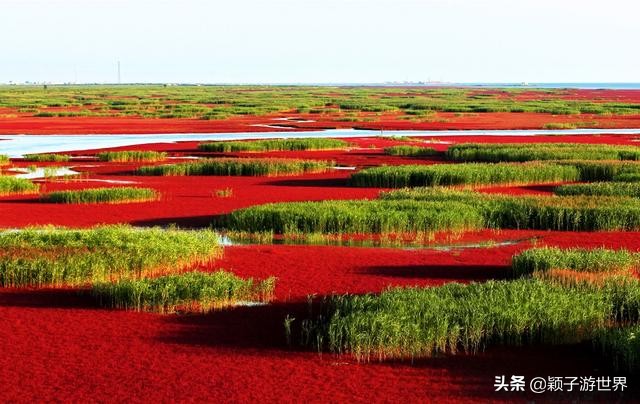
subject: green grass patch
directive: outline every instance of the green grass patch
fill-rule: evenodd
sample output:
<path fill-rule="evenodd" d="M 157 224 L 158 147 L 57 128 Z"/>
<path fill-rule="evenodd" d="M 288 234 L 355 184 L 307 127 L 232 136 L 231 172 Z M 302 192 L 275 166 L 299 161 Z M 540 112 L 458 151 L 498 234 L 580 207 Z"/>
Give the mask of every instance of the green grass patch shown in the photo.
<path fill-rule="evenodd" d="M 37 193 L 39 189 L 38 185 L 34 183 L 27 179 L 12 177 L 14 176 L 4 176 L 0 175 L 0 196 L 6 195 L 17 194 L 26 194 Z"/>
<path fill-rule="evenodd" d="M 205 159 L 194 162 L 167 165 L 147 166 L 141 167 L 135 172 L 140 175 L 173 176 L 199 176 L 204 175 L 249 176 L 282 176 L 324 172 L 335 166 L 335 161 L 324 161 L 268 158 L 260 159 L 248 159 L 219 158 L 217 159 Z"/>
<path fill-rule="evenodd" d="M 424 147 L 409 145 L 396 145 L 384 149 L 385 153 L 389 155 L 402 156 L 418 157 L 429 156 L 433 156 L 439 154 L 436 150 L 430 147 Z"/>
<path fill-rule="evenodd" d="M 222 249 L 217 234 L 207 230 L 194 231 L 154 228 L 141 229 L 120 225 L 77 230 L 49 227 L 0 232 L 0 285 L 5 287 L 76 286 L 122 279 L 139 279 L 145 277 L 180 272 L 201 263 L 208 263 L 221 256 Z"/>
<path fill-rule="evenodd" d="M 5 165 L 11 164 L 10 163 L 10 158 L 8 156 L 0 154 L 0 166 Z"/>
<path fill-rule="evenodd" d="M 495 184 L 506 184 L 549 183 L 569 181 L 575 181 L 579 179 L 579 171 L 574 166 L 532 162 L 523 164 L 511 163 L 500 163 L 496 164 L 480 163 L 417 165 L 385 166 L 364 169 L 351 175 L 349 184 L 359 187 L 377 187 L 394 188 L 424 186 L 469 186 Z"/>
<path fill-rule="evenodd" d="M 151 279 L 123 280 L 113 283 L 107 282 L 95 283 L 92 288 L 93 295 L 97 297 L 103 305 L 116 308 L 144 311 L 152 311 L 164 313 L 172 313 L 178 311 L 208 311 L 234 305 L 244 301 L 257 302 L 268 302 L 272 299 L 275 285 L 275 278 L 269 278 L 263 281 L 255 281 L 251 279 L 242 279 L 229 272 L 219 271 L 212 273 L 193 272 L 175 275 L 169 275 Z"/>
<path fill-rule="evenodd" d="M 340 234 L 403 234 L 407 237 L 429 239 L 436 232 L 458 232 L 483 228 L 504 229 L 530 229 L 572 231 L 631 231 L 640 230 L 640 201 L 632 198 L 608 197 L 557 197 L 511 196 L 492 194 L 481 194 L 468 191 L 456 191 L 444 188 L 412 188 L 383 193 L 380 200 L 337 201 L 273 203 L 237 210 L 218 220 L 216 225 L 233 231 L 254 232 L 273 232 L 277 234 L 307 234 L 311 233 Z"/>
<path fill-rule="evenodd" d="M 24 160 L 34 162 L 67 162 L 71 159 L 71 155 L 61 154 L 28 154 L 24 156 Z"/>
<path fill-rule="evenodd" d="M 483 218 L 485 228 L 558 230 L 563 231 L 633 231 L 640 230 L 640 201 L 634 198 L 620 197 L 560 196 L 513 196 L 494 194 L 488 194 L 439 188 L 411 188 L 382 193 L 381 199 L 398 201 L 405 200 L 450 203 L 454 202 L 463 204 L 479 213 Z"/>
<path fill-rule="evenodd" d="M 625 373 L 636 374 L 640 373 L 640 325 L 635 324 L 625 327 L 617 327 L 601 330 L 598 332 L 594 342 L 597 350 L 611 363 L 614 370 Z"/>
<path fill-rule="evenodd" d="M 154 162 L 166 160 L 167 153 L 154 151 L 112 151 L 110 152 L 101 152 L 96 155 L 100 161 L 117 162 Z"/>
<path fill-rule="evenodd" d="M 485 144 L 468 143 L 449 146 L 445 156 L 450 160 L 460 162 L 520 162 L 542 160 L 640 160 L 640 148 L 635 146 L 625 146 L 594 144 L 557 143 L 534 143 L 528 144 L 524 143 L 506 144 Z"/>
<path fill-rule="evenodd" d="M 225 217 L 217 224 L 234 231 L 259 232 L 270 231 L 280 234 L 311 233 L 330 233 L 334 234 L 355 233 L 361 234 L 382 233 L 403 233 L 428 234 L 441 231 L 463 231 L 481 228 L 484 220 L 478 210 L 469 205 L 453 202 L 381 201 L 354 201 L 295 202 L 267 204 L 234 211 Z"/>
<path fill-rule="evenodd" d="M 597 182 L 599 183 L 579 184 L 575 184 L 565 185 L 558 187 L 554 190 L 555 194 L 563 196 L 574 195 L 601 196 L 622 196 L 640 198 L 640 183 L 632 182 Z"/>
<path fill-rule="evenodd" d="M 249 151 L 253 152 L 276 151 L 293 151 L 314 150 L 337 149 L 344 149 L 350 145 L 344 140 L 320 138 L 305 138 L 303 139 L 276 139 L 264 140 L 242 141 L 223 141 L 199 144 L 198 148 L 203 151 L 210 152 L 238 152 Z"/>
<path fill-rule="evenodd" d="M 413 115 L 429 117 L 438 112 L 467 113 L 495 112 L 561 114 L 583 114 L 618 115 L 637 114 L 640 109 L 638 103 L 622 102 L 608 94 L 604 99 L 566 99 L 565 90 L 519 89 L 469 89 L 437 88 L 405 89 L 377 87 L 334 87 L 329 90 L 325 87 L 309 86 L 205 86 L 116 85 L 60 86 L 49 85 L 45 92 L 40 86 L 0 86 L 0 107 L 44 117 L 87 116 L 136 116 L 148 118 L 224 119 L 228 117 L 252 115 L 259 116 L 276 113 L 289 113 L 294 110 L 302 112 L 339 114 L 331 119 L 356 118 L 362 123 L 371 117 L 370 112 L 390 111 L 399 116 Z M 527 92 L 527 99 L 521 99 L 522 92 Z M 53 111 L 47 107 L 57 107 Z"/>
<path fill-rule="evenodd" d="M 632 253 L 626 250 L 612 250 L 603 248 L 589 249 L 577 248 L 563 249 L 551 247 L 545 247 L 526 250 L 512 257 L 512 270 L 514 276 L 542 275 L 554 271 L 566 271 L 583 272 L 599 274 L 605 273 L 612 274 L 628 273 L 636 269 L 640 262 L 640 258 L 637 253 Z"/>
<path fill-rule="evenodd" d="M 552 130 L 559 129 L 574 129 L 578 128 L 578 127 L 577 123 L 550 122 L 543 125 L 543 128 Z"/>
<path fill-rule="evenodd" d="M 118 203 L 141 202 L 158 200 L 160 196 L 158 192 L 153 189 L 149 188 L 121 187 L 115 187 L 111 188 L 97 188 L 77 190 L 57 191 L 44 195 L 42 200 L 53 203 L 77 204 L 84 203 Z"/>
<path fill-rule="evenodd" d="M 523 279 L 512 281 L 492 281 L 464 285 L 453 283 L 438 287 L 389 289 L 378 295 L 341 295 L 328 298 L 315 316 L 302 321 L 301 327 L 303 344 L 311 345 L 321 350 L 352 354 L 360 361 L 426 357 L 442 353 L 455 353 L 460 350 L 474 354 L 490 344 L 508 344 L 545 343 L 556 344 L 571 343 L 591 339 L 594 331 L 605 328 L 619 314 L 620 304 L 606 288 L 570 288 L 536 279 Z M 619 295 L 637 298 L 638 284 L 617 286 Z"/>
<path fill-rule="evenodd" d="M 579 177 L 581 181 L 588 182 L 601 181 L 636 182 L 640 176 L 640 164 L 636 162 L 626 161 L 592 161 L 568 160 L 566 161 L 558 161 L 557 164 L 562 165 L 567 165 L 575 167 L 580 173 Z"/>

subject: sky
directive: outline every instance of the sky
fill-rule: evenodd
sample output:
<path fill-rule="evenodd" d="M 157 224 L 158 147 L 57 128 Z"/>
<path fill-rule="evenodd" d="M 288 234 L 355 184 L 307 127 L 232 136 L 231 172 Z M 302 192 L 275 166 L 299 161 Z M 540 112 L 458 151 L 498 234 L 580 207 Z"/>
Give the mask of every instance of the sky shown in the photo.
<path fill-rule="evenodd" d="M 118 82 L 117 63 L 121 62 L 121 82 L 201 83 L 379 83 L 395 81 L 490 82 L 640 82 L 640 55 L 638 51 L 640 3 L 636 0 L 579 1 L 569 0 L 258 0 L 152 0 L 93 1 L 89 0 L 0 0 L 0 82 Z"/>

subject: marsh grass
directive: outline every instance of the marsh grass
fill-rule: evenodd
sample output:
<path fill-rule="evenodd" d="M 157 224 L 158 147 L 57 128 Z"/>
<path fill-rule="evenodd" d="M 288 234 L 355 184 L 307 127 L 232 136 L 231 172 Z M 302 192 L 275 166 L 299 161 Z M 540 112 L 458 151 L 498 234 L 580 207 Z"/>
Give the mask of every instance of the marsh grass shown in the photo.
<path fill-rule="evenodd" d="M 598 196 L 616 196 L 640 198 L 640 183 L 630 182 L 597 182 L 599 183 L 579 184 L 574 184 L 559 186 L 554 191 L 555 194 L 563 196 L 575 195 Z"/>
<path fill-rule="evenodd" d="M 43 201 L 54 203 L 73 204 L 108 203 L 125 203 L 155 201 L 160 198 L 159 193 L 153 189 L 149 188 L 121 187 L 114 187 L 110 188 L 96 188 L 77 190 L 55 191 L 41 197 Z"/>
<path fill-rule="evenodd" d="M 0 166 L 6 165 L 10 164 L 10 158 L 8 156 L 0 154 Z"/>
<path fill-rule="evenodd" d="M 305 138 L 303 139 L 277 139 L 263 140 L 241 141 L 223 141 L 199 144 L 198 148 L 203 151 L 210 152 L 218 152 L 222 153 L 251 151 L 252 152 L 277 151 L 296 151 L 313 150 L 344 149 L 350 145 L 343 140 L 322 138 Z"/>
<path fill-rule="evenodd" d="M 587 287 L 571 288 L 535 279 L 523 279 L 511 281 L 491 281 L 465 285 L 453 283 L 438 287 L 389 289 L 378 295 L 338 295 L 327 298 L 313 316 L 300 322 L 302 344 L 336 353 L 347 353 L 362 361 L 427 357 L 443 353 L 455 353 L 460 350 L 469 353 L 476 353 L 491 344 L 505 344 L 516 345 L 532 343 L 565 344 L 591 339 L 594 331 L 605 328 L 619 312 L 617 304 L 604 289 Z M 619 293 L 629 295 L 623 286 Z M 632 288 L 639 289 L 635 283 Z"/>
<path fill-rule="evenodd" d="M 637 181 L 640 176 L 640 164 L 634 161 L 615 161 L 608 160 L 600 161 L 578 160 L 568 160 L 564 161 L 558 161 L 557 164 L 575 167 L 579 172 L 580 181 L 589 182 L 607 181 L 628 182 L 632 182 Z"/>
<path fill-rule="evenodd" d="M 39 192 L 39 186 L 27 179 L 12 177 L 14 176 L 6 176 L 0 175 L 0 196 L 16 194 L 31 194 Z"/>
<path fill-rule="evenodd" d="M 544 130 L 545 129 L 574 129 L 578 128 L 578 127 L 577 123 L 571 123 L 555 122 L 551 122 L 543 125 Z"/>
<path fill-rule="evenodd" d="M 512 257 L 512 272 L 514 277 L 532 276 L 561 282 L 567 284 L 578 282 L 587 282 L 600 283 L 605 279 L 613 277 L 633 277 L 640 263 L 640 255 L 626 250 L 611 250 L 602 248 L 590 249 L 575 248 L 565 249 L 550 247 L 543 247 L 526 250 Z"/>
<path fill-rule="evenodd" d="M 137 151 L 134 150 L 130 151 L 119 151 L 101 152 L 96 155 L 100 161 L 113 162 L 153 162 L 164 161 L 167 157 L 167 153 L 154 151 Z"/>
<path fill-rule="evenodd" d="M 615 371 L 626 373 L 635 374 L 640 373 L 640 325 L 637 324 L 624 327 L 614 327 L 601 330 L 598 332 L 594 340 L 594 344 L 596 349 L 612 366 Z"/>
<path fill-rule="evenodd" d="M 385 153 L 389 155 L 402 156 L 416 157 L 420 157 L 433 156 L 439 154 L 436 150 L 430 147 L 423 147 L 411 145 L 396 145 L 384 149 Z"/>
<path fill-rule="evenodd" d="M 635 146 L 626 146 L 595 144 L 555 143 L 520 143 L 510 144 L 506 143 L 488 144 L 465 143 L 450 146 L 445 154 L 449 160 L 461 162 L 520 162 L 542 160 L 640 160 L 640 148 Z"/>
<path fill-rule="evenodd" d="M 366 201 L 352 200 L 346 201 L 297 202 L 265 204 L 237 210 L 223 217 L 217 225 L 233 231 L 256 232 L 268 231 L 278 234 L 323 233 L 336 234 L 366 234 L 409 233 L 418 235 L 419 237 L 441 231 L 459 232 L 481 228 L 483 223 L 481 214 L 471 206 L 453 202 L 381 201 Z"/>
<path fill-rule="evenodd" d="M 448 203 L 453 202 L 466 205 L 468 209 L 474 210 L 483 217 L 484 228 L 531 229 L 569 231 L 633 231 L 640 230 L 640 202 L 636 198 L 599 196 L 568 196 L 564 197 L 554 196 L 514 196 L 494 194 L 482 194 L 470 191 L 453 190 L 444 188 L 410 188 L 381 193 L 380 197 L 384 200 L 393 200 L 398 201 L 407 200 Z"/>
<path fill-rule="evenodd" d="M 61 154 L 28 154 L 24 156 L 24 160 L 34 162 L 67 162 L 71 159 L 71 155 Z"/>
<path fill-rule="evenodd" d="M 393 188 L 427 186 L 469 186 L 493 184 L 511 184 L 548 183 L 574 181 L 579 180 L 579 171 L 574 166 L 532 162 L 523 164 L 511 163 L 500 163 L 494 164 L 480 163 L 418 165 L 384 166 L 364 169 L 351 175 L 350 180 L 350 185 L 360 187 L 376 187 Z"/>
<path fill-rule="evenodd" d="M 93 283 L 92 294 L 99 300 L 101 304 L 110 307 L 141 311 L 151 311 L 163 313 L 173 313 L 179 311 L 197 311 L 206 312 L 244 302 L 256 302 L 265 303 L 272 300 L 275 286 L 275 278 L 271 278 L 261 281 L 240 278 L 229 272 L 220 271 L 212 273 L 192 272 L 175 275 L 167 275 L 151 279 L 121 280 L 115 283 L 107 282 Z"/>
<path fill-rule="evenodd" d="M 334 161 L 297 160 L 293 159 L 261 158 L 244 158 L 240 159 L 228 158 L 219 158 L 217 159 L 206 159 L 193 162 L 166 165 L 148 166 L 141 167 L 135 172 L 140 175 L 173 176 L 201 176 L 208 175 L 231 176 L 277 176 L 296 175 L 306 173 L 318 173 L 327 171 L 336 165 Z"/>
<path fill-rule="evenodd" d="M 436 232 L 458 232 L 481 229 L 529 229 L 571 231 L 629 231 L 640 230 L 640 201 L 634 198 L 573 196 L 567 197 L 505 196 L 437 188 L 414 188 L 382 193 L 381 200 L 302 202 L 273 203 L 237 210 L 217 220 L 216 225 L 231 231 L 254 232 L 272 232 L 278 234 L 309 234 L 313 233 L 334 234 L 397 234 L 407 238 L 428 240 Z"/>
<path fill-rule="evenodd" d="M 49 227 L 0 232 L 0 285 L 5 287 L 80 286 L 96 282 L 107 282 L 122 279 L 135 279 L 179 272 L 199 264 L 206 264 L 221 256 L 222 251 L 217 234 L 209 230 L 189 231 L 155 228 L 140 229 L 122 225 L 115 225 L 78 230 Z"/>

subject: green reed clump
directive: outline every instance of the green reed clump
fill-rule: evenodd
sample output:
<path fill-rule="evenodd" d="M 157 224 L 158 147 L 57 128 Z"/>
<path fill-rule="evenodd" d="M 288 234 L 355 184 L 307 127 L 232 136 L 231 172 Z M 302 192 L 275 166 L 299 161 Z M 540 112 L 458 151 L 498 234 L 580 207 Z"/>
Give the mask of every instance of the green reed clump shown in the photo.
<path fill-rule="evenodd" d="M 96 155 L 100 161 L 117 162 L 153 162 L 162 161 L 167 158 L 167 153 L 154 151 L 142 151 L 133 150 L 129 151 L 117 151 L 101 152 Z"/>
<path fill-rule="evenodd" d="M 56 191 L 43 196 L 42 199 L 47 202 L 72 204 L 87 203 L 122 203 L 151 201 L 159 199 L 159 193 L 153 189 L 149 188 L 123 187 L 115 187 L 111 188 L 95 188 L 78 190 Z"/>
<path fill-rule="evenodd" d="M 546 143 L 486 144 L 466 143 L 450 146 L 446 153 L 446 157 L 452 161 L 467 162 L 521 162 L 539 160 L 640 160 L 640 148 L 635 146 L 624 146 L 593 144 L 555 143 Z"/>
<path fill-rule="evenodd" d="M 37 193 L 40 187 L 27 179 L 12 177 L 14 176 L 6 176 L 0 175 L 0 196 L 4 195 L 17 194 L 26 194 Z"/>
<path fill-rule="evenodd" d="M 569 123 L 555 122 L 551 122 L 543 125 L 544 130 L 545 129 L 575 129 L 578 127 L 577 123 Z"/>
<path fill-rule="evenodd" d="M 554 270 L 568 270 L 580 272 L 602 273 L 625 272 L 636 268 L 640 261 L 638 254 L 625 250 L 612 250 L 603 248 L 589 249 L 576 248 L 564 249 L 549 247 L 543 247 L 526 250 L 512 257 L 512 269 L 514 276 L 534 275 Z"/>
<path fill-rule="evenodd" d="M 240 278 L 229 272 L 220 271 L 212 273 L 192 272 L 175 275 L 168 275 L 150 279 L 122 280 L 114 283 L 108 282 L 93 283 L 92 292 L 103 305 L 116 308 L 144 311 L 152 311 L 164 313 L 171 313 L 180 310 L 196 310 L 204 312 L 236 304 L 243 301 L 258 302 L 269 302 L 273 297 L 275 282 L 275 278 L 271 278 L 261 281 Z"/>
<path fill-rule="evenodd" d="M 67 162 L 71 159 L 71 155 L 61 154 L 28 154 L 24 156 L 24 160 L 34 162 Z"/>
<path fill-rule="evenodd" d="M 571 288 L 535 279 L 522 279 L 511 281 L 491 281 L 465 285 L 453 283 L 438 287 L 420 288 L 398 288 L 387 290 L 378 295 L 341 295 L 328 298 L 316 316 L 303 321 L 301 326 L 303 343 L 336 353 L 350 353 L 361 361 L 426 357 L 442 353 L 455 353 L 460 350 L 474 354 L 490 344 L 561 343 L 573 343 L 590 338 L 594 330 L 602 329 L 610 323 L 615 311 L 613 302 L 602 290 L 590 287 Z"/>
<path fill-rule="evenodd" d="M 637 324 L 624 327 L 616 327 L 600 330 L 593 341 L 596 348 L 607 361 L 611 362 L 613 368 L 617 371 L 634 374 L 640 373 L 640 325 Z"/>
<path fill-rule="evenodd" d="M 218 235 L 209 230 L 187 231 L 172 229 L 150 228 L 142 229 L 121 225 L 116 225 L 77 230 L 49 227 L 0 232 L 0 286 L 11 287 L 40 286 L 73 286 L 124 279 L 138 279 L 146 276 L 179 272 L 200 263 L 207 263 L 219 257 L 222 251 Z"/>
<path fill-rule="evenodd" d="M 439 154 L 436 150 L 430 147 L 423 147 L 411 145 L 398 145 L 394 146 L 388 147 L 384 149 L 386 154 L 398 156 L 407 156 L 414 157 L 431 156 Z"/>
<path fill-rule="evenodd" d="M 614 180 L 618 182 L 640 182 L 640 173 L 626 172 L 628 173 L 623 173 L 616 175 Z"/>
<path fill-rule="evenodd" d="M 241 159 L 224 158 L 205 159 L 194 162 L 167 165 L 149 166 L 141 167 L 135 172 L 140 175 L 183 176 L 218 175 L 237 176 L 275 176 L 294 175 L 306 173 L 315 173 L 324 172 L 335 166 L 335 162 L 331 161 L 302 160 L 290 159 L 262 158 Z"/>
<path fill-rule="evenodd" d="M 385 166 L 364 169 L 351 175 L 350 182 L 351 186 L 366 187 L 377 187 L 396 188 L 416 186 L 456 186 L 463 185 L 467 186 L 493 184 L 554 183 L 552 182 L 575 181 L 579 179 L 579 172 L 575 167 L 548 163 L 534 163 L 521 164 L 505 163 L 492 164 L 480 163 L 417 165 Z"/>
<path fill-rule="evenodd" d="M 624 196 L 638 198 L 640 197 L 640 183 L 628 182 L 597 182 L 599 183 L 579 184 L 575 184 L 565 185 L 558 187 L 554 190 L 555 194 L 563 196 L 572 195 L 605 196 Z"/>
<path fill-rule="evenodd" d="M 2 165 L 6 165 L 10 164 L 10 158 L 8 156 L 0 154 L 0 166 Z"/>
<path fill-rule="evenodd" d="M 485 228 L 530 229 L 571 231 L 631 231 L 640 230 L 640 201 L 635 198 L 598 196 L 594 197 L 586 196 L 513 196 L 493 194 L 484 194 L 466 191 L 432 188 L 413 188 L 381 193 L 382 200 L 409 200 L 448 203 L 462 203 L 482 214 Z"/>
<path fill-rule="evenodd" d="M 599 181 L 607 181 L 630 182 L 637 181 L 637 178 L 640 177 L 640 166 L 637 162 L 623 161 L 575 161 L 569 160 L 567 161 L 560 161 L 556 164 L 563 165 L 567 165 L 575 167 L 579 172 L 580 181 L 590 182 Z"/>
<path fill-rule="evenodd" d="M 322 138 L 303 138 L 301 139 L 277 139 L 244 141 L 223 141 L 199 144 L 198 148 L 203 151 L 210 152 L 237 152 L 250 151 L 254 152 L 275 151 L 296 151 L 311 150 L 342 149 L 348 147 L 348 143 L 342 140 Z"/>
<path fill-rule="evenodd" d="M 237 210 L 224 217 L 219 224 L 231 230 L 255 232 L 272 231 L 279 234 L 296 233 L 357 233 L 361 234 L 382 233 L 431 233 L 441 231 L 461 231 L 481 228 L 483 224 L 482 215 L 474 207 L 464 204 L 453 202 L 382 201 L 376 200 L 370 201 L 353 200 L 345 201 L 296 202 L 265 204 Z"/>

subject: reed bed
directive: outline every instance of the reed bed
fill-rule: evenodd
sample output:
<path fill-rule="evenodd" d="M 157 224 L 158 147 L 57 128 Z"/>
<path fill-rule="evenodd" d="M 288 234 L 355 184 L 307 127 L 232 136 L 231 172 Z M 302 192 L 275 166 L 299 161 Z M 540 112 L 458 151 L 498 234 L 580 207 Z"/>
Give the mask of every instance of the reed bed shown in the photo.
<path fill-rule="evenodd" d="M 142 311 L 151 311 L 163 313 L 173 313 L 177 311 L 197 311 L 206 312 L 244 302 L 259 303 L 265 303 L 272 300 L 275 286 L 275 278 L 271 278 L 261 281 L 240 278 L 229 272 L 220 271 L 212 273 L 191 272 L 175 275 L 163 276 L 151 279 L 123 280 L 114 283 L 108 282 L 93 283 L 92 294 L 99 299 L 102 305 L 115 308 Z"/>
<path fill-rule="evenodd" d="M 289 114 L 294 110 L 303 113 L 338 113 L 338 119 L 345 117 L 363 122 L 371 116 L 360 112 L 392 111 L 398 114 L 429 116 L 438 111 L 458 113 L 503 112 L 520 112 L 562 114 L 589 114 L 589 120 L 592 114 L 637 114 L 640 108 L 637 103 L 619 101 L 609 96 L 605 99 L 596 101 L 587 99 L 573 100 L 562 99 L 561 90 L 554 91 L 525 89 L 514 90 L 501 89 L 499 94 L 489 94 L 496 89 L 487 89 L 485 93 L 479 94 L 477 89 L 419 89 L 401 90 L 390 88 L 334 88 L 331 95 L 322 87 L 258 86 L 182 86 L 166 87 L 155 85 L 97 86 L 67 87 L 49 85 L 45 95 L 40 87 L 25 87 L 5 86 L 0 89 L 0 107 L 41 117 L 72 116 L 137 116 L 145 118 L 168 118 L 223 119 L 235 116 L 281 113 Z M 522 100 L 517 96 L 525 91 L 540 92 L 532 99 Z M 577 126 L 592 126 L 591 122 L 573 122 Z M 63 108 L 53 110 L 49 107 Z"/>
<path fill-rule="evenodd" d="M 628 182 L 634 182 L 640 180 L 640 164 L 636 162 L 624 161 L 590 161 L 584 160 L 580 161 L 570 160 L 565 161 L 558 161 L 557 164 L 562 165 L 568 165 L 576 168 L 579 172 L 580 181 L 589 182 L 607 181 Z"/>
<path fill-rule="evenodd" d="M 145 277 L 180 272 L 201 263 L 208 263 L 221 256 L 222 251 L 217 234 L 209 230 L 185 231 L 174 229 L 149 228 L 143 229 L 120 225 L 78 230 L 49 227 L 0 232 L 0 286 L 8 287 L 79 286 L 97 282 L 107 282 L 122 279 L 139 279 Z"/>
<path fill-rule="evenodd" d="M 609 276 L 632 276 L 640 262 L 640 255 L 626 250 L 612 250 L 603 248 L 589 249 L 576 248 L 564 249 L 549 247 L 543 247 L 526 250 L 512 257 L 512 271 L 514 276 L 535 276 L 543 278 L 566 280 L 602 280 L 602 275 Z"/>
<path fill-rule="evenodd" d="M 398 201 L 407 200 L 448 203 L 461 203 L 481 214 L 485 228 L 558 230 L 563 231 L 631 231 L 640 230 L 640 201 L 634 198 L 600 196 L 596 197 L 584 196 L 568 196 L 564 197 L 554 196 L 516 196 L 483 194 L 467 191 L 432 188 L 413 188 L 381 193 L 381 199 Z"/>
<path fill-rule="evenodd" d="M 351 354 L 361 361 L 426 357 L 443 353 L 455 353 L 460 350 L 474 354 L 490 344 L 505 344 L 546 343 L 555 344 L 574 343 L 592 338 L 594 330 L 602 329 L 612 322 L 620 309 L 605 289 L 589 287 L 570 288 L 536 279 L 521 279 L 512 281 L 491 281 L 465 285 L 453 283 L 438 287 L 420 288 L 398 288 L 385 291 L 378 295 L 341 295 L 328 298 L 315 316 L 301 321 L 302 343 L 314 346 L 318 349 Z M 639 289 L 637 284 L 628 284 L 627 288 Z M 619 292 L 626 293 L 623 286 Z"/>
<path fill-rule="evenodd" d="M 0 166 L 5 165 L 11 164 L 10 163 L 10 158 L 8 156 L 0 154 Z"/>
<path fill-rule="evenodd" d="M 40 187 L 27 179 L 12 177 L 14 176 L 4 176 L 0 175 L 0 196 L 15 194 L 28 194 L 37 193 Z"/>
<path fill-rule="evenodd" d="M 233 176 L 282 176 L 325 172 L 335 166 L 335 161 L 324 161 L 266 158 L 261 159 L 257 158 L 245 159 L 219 158 L 217 159 L 206 159 L 195 162 L 181 163 L 177 164 L 140 167 L 135 173 L 142 175 L 171 176 L 202 176 L 206 175 Z"/>
<path fill-rule="evenodd" d="M 420 165 L 384 166 L 364 169 L 351 175 L 350 184 L 357 187 L 373 187 L 396 188 L 418 186 L 468 186 L 494 184 L 552 183 L 557 182 L 575 181 L 579 180 L 579 171 L 574 166 L 532 162 L 523 164 L 505 163 L 494 164 L 478 163 Z"/>
<path fill-rule="evenodd" d="M 423 147 L 412 145 L 396 145 L 384 149 L 384 152 L 389 155 L 401 156 L 416 157 L 420 157 L 433 156 L 439 154 L 436 150 L 430 147 Z"/>
<path fill-rule="evenodd" d="M 557 230 L 562 231 L 631 231 L 640 230 L 640 201 L 634 198 L 614 197 L 559 196 L 545 197 L 492 195 L 438 188 L 414 188 L 382 193 L 381 200 L 303 202 L 274 203 L 237 210 L 218 220 L 216 225 L 234 231 L 257 232 L 273 232 L 277 234 L 323 233 L 336 234 L 404 234 L 408 237 L 430 237 L 434 232 L 447 231 L 457 232 L 485 228 Z"/>
<path fill-rule="evenodd" d="M 297 202 L 267 204 L 234 211 L 222 219 L 218 224 L 234 231 L 260 232 L 271 231 L 280 234 L 309 233 L 353 234 L 390 233 L 431 233 L 441 231 L 463 231 L 481 228 L 483 224 L 483 217 L 476 209 L 469 205 L 453 202 L 385 201 L 374 200 L 370 201 L 352 200 L 346 201 Z"/>
<path fill-rule="evenodd" d="M 640 183 L 628 182 L 599 182 L 597 183 L 564 185 L 556 188 L 554 191 L 555 194 L 563 196 L 579 195 L 596 196 L 615 196 L 640 198 Z"/>
<path fill-rule="evenodd" d="M 557 143 L 534 143 L 528 144 L 524 143 L 508 144 L 484 144 L 469 143 L 454 145 L 448 148 L 446 156 L 449 160 L 463 162 L 520 162 L 542 160 L 640 160 L 640 148 L 635 146 L 598 145 L 593 144 Z"/>
<path fill-rule="evenodd" d="M 96 155 L 100 161 L 113 162 L 153 162 L 164 161 L 167 157 L 167 153 L 154 151 L 137 151 L 134 150 L 130 151 L 119 151 L 101 152 Z"/>
<path fill-rule="evenodd" d="M 220 141 L 200 144 L 198 147 L 201 151 L 226 153 L 231 152 L 243 152 L 247 151 L 254 152 L 277 151 L 296 151 L 313 150 L 344 149 L 350 145 L 343 140 L 322 138 L 304 138 L 302 139 L 276 139 L 264 140 L 242 141 Z"/>
<path fill-rule="evenodd" d="M 620 372 L 634 374 L 640 373 L 640 325 L 637 324 L 624 327 L 616 327 L 600 330 L 594 340 L 594 344 L 597 350 L 611 363 L 614 370 Z"/>
<path fill-rule="evenodd" d="M 67 162 L 71 160 L 71 156 L 66 154 L 57 154 L 54 153 L 50 154 L 28 154 L 23 157 L 25 161 L 38 162 Z"/>
<path fill-rule="evenodd" d="M 42 200 L 53 203 L 76 204 L 103 203 L 127 203 L 153 201 L 158 200 L 160 196 L 158 192 L 150 188 L 122 187 L 115 187 L 111 188 L 95 188 L 78 190 L 56 191 L 43 196 Z"/>

